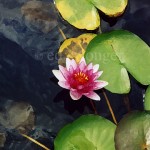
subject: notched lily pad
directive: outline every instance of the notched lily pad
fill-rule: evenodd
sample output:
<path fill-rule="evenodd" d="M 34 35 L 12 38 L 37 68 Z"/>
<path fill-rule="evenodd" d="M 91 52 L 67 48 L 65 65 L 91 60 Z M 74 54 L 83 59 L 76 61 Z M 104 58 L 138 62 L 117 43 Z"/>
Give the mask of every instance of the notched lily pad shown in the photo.
<path fill-rule="evenodd" d="M 90 3 L 86 0 L 82 0 L 78 1 L 74 0 L 55 0 L 56 4 L 57 7 L 63 18 L 66 20 L 71 24 L 76 27 L 80 29 L 84 29 L 93 30 L 97 28 L 100 24 L 100 20 L 99 15 L 96 8 Z"/>
<path fill-rule="evenodd" d="M 116 17 L 121 15 L 124 11 L 128 3 L 128 0 L 90 0 L 94 5 L 96 7 L 100 10 L 107 15 L 111 17 Z"/>
<path fill-rule="evenodd" d="M 149 85 L 150 83 L 150 52 L 150 48 L 144 41 L 134 34 L 130 32 L 122 30 L 116 30 L 118 31 L 113 31 L 111 32 L 98 35 L 90 42 L 86 50 L 85 55 L 85 56 L 87 63 L 93 62 L 94 64 L 98 64 L 100 65 L 100 69 L 104 71 L 104 72 L 101 77 L 101 79 L 106 81 L 110 84 L 105 88 L 114 93 L 128 93 L 130 90 L 130 83 L 127 71 L 138 81 L 142 84 L 145 85 Z"/>
<path fill-rule="evenodd" d="M 145 112 L 135 111 L 125 116 L 120 122 L 117 127 L 115 135 L 115 140 L 116 150 L 150 150 L 150 114 L 149 112 Z"/>
<path fill-rule="evenodd" d="M 95 0 L 79 0 L 81 1 L 73 0 L 55 0 L 56 4 L 56 6 L 64 19 L 68 21 L 69 23 L 78 28 L 81 29 L 93 30 L 99 27 L 100 23 L 100 18 L 98 13 L 96 7 L 106 14 L 107 15 L 111 17 L 115 17 L 121 15 L 124 11 L 127 5 L 128 0 L 99 0 L 101 1 Z"/>
<path fill-rule="evenodd" d="M 64 127 L 58 134 L 56 138 L 54 143 L 55 147 L 55 150 L 115 150 L 114 143 L 114 134 L 116 127 L 113 123 L 106 119 L 99 116 L 93 115 L 84 115 L 86 116 L 81 116 L 80 118 L 76 120 L 72 123 Z"/>
<path fill-rule="evenodd" d="M 58 63 L 61 65 L 65 66 L 66 58 L 75 59 L 77 63 L 78 62 L 79 62 L 84 55 L 85 51 L 86 48 L 89 43 L 96 35 L 97 34 L 93 34 L 87 33 L 88 34 L 83 34 L 79 36 L 76 38 L 71 38 L 64 41 L 60 48 L 58 53 L 59 57 Z"/>

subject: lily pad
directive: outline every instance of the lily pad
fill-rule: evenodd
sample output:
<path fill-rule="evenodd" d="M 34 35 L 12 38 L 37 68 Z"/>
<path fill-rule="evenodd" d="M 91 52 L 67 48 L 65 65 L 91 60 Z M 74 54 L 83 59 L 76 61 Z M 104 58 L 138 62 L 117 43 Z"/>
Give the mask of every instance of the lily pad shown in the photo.
<path fill-rule="evenodd" d="M 145 85 L 149 85 L 150 83 L 150 52 L 150 48 L 144 41 L 134 34 L 130 32 L 122 30 L 116 30 L 118 31 L 113 31 L 109 33 L 105 33 L 100 35 L 98 35 L 92 40 L 88 46 L 86 51 L 85 56 L 87 63 L 93 62 L 94 64 L 98 64 L 100 65 L 100 69 L 104 71 L 104 72 L 101 77 L 101 79 L 106 81 L 110 84 L 105 88 L 114 93 L 128 93 L 130 90 L 130 83 L 127 71 L 138 81 L 142 84 Z"/>
<path fill-rule="evenodd" d="M 128 0 L 90 0 L 94 5 L 95 6 L 100 10 L 107 15 L 111 17 L 116 17 L 121 15 L 124 11 L 128 3 Z"/>
<path fill-rule="evenodd" d="M 65 20 L 66 20 L 71 24 L 76 27 L 80 29 L 84 29 L 93 30 L 97 28 L 100 24 L 100 18 L 97 9 L 94 7 L 95 6 L 86 0 L 80 0 L 80 2 L 75 0 L 55 0 L 56 4 L 57 7 L 59 11 Z"/>
<path fill-rule="evenodd" d="M 115 150 L 114 141 L 114 134 L 116 127 L 117 126 L 108 120 L 99 116 L 93 115 L 84 115 L 86 116 L 82 116 L 78 119 L 72 123 L 64 127 L 58 134 L 56 138 L 54 143 L 55 147 L 55 150 L 99 150 Z"/>
<path fill-rule="evenodd" d="M 117 127 L 115 135 L 115 140 L 116 150 L 150 150 L 150 113 L 146 112 L 135 111 L 125 116 L 120 122 Z"/>
<path fill-rule="evenodd" d="M 150 86 L 149 86 L 146 91 L 144 103 L 144 106 L 145 110 L 146 110 L 150 111 Z"/>
<path fill-rule="evenodd" d="M 127 5 L 127 0 L 102 0 L 98 1 L 94 0 L 79 0 L 81 1 L 73 0 L 55 0 L 56 6 L 58 9 L 63 18 L 69 22 L 69 23 L 78 28 L 81 29 L 93 30 L 99 27 L 100 23 L 100 18 L 97 10 L 96 7 L 106 14 L 106 15 L 113 16 L 117 16 L 121 15 L 124 11 Z"/>
<path fill-rule="evenodd" d="M 59 52 L 58 51 L 59 58 L 58 63 L 61 65 L 65 66 L 66 58 L 75 59 L 77 63 L 79 62 L 84 55 L 85 51 L 86 48 L 89 43 L 96 35 L 97 34 L 86 33 L 88 34 L 83 34 L 79 36 L 76 38 L 74 38 L 66 39 L 60 47 Z"/>

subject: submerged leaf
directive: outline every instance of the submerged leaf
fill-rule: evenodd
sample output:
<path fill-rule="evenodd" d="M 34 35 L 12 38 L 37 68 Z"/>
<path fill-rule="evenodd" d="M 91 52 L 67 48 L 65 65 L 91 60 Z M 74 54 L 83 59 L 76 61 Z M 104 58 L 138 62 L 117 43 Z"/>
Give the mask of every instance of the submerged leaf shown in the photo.
<path fill-rule="evenodd" d="M 57 136 L 54 143 L 55 147 L 55 150 L 99 150 L 115 150 L 114 143 L 114 134 L 116 127 L 114 124 L 106 119 L 99 116 L 93 115 L 84 115 L 86 116 L 82 116 L 78 119 L 72 123 L 66 126 L 62 129 L 61 130 Z"/>

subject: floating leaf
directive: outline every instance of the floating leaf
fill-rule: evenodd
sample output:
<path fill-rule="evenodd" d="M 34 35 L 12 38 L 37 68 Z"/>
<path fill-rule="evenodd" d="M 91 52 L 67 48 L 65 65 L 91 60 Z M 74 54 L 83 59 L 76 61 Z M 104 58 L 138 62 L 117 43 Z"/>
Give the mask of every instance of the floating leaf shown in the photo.
<path fill-rule="evenodd" d="M 106 119 L 99 116 L 93 115 L 84 115 L 86 116 L 82 116 L 78 119 L 72 123 L 66 126 L 61 130 L 56 138 L 54 143 L 55 147 L 55 150 L 99 150 L 115 150 L 114 143 L 114 134 L 116 127 L 114 124 Z"/>
<path fill-rule="evenodd" d="M 79 36 L 76 38 L 71 38 L 64 41 L 60 48 L 58 53 L 59 57 L 58 63 L 61 65 L 65 66 L 66 58 L 75 59 L 77 63 L 78 62 L 79 62 L 84 55 L 85 51 L 86 48 L 89 43 L 96 35 L 94 34 L 86 33 L 88 34 L 83 34 Z"/>
<path fill-rule="evenodd" d="M 55 0 L 56 4 L 57 7 L 64 19 L 68 21 L 71 24 L 76 27 L 80 29 L 84 29 L 93 30 L 97 28 L 100 24 L 100 20 L 99 15 L 96 8 L 90 3 L 86 0 L 82 0 L 78 1 L 74 0 Z"/>
<path fill-rule="evenodd" d="M 95 6 L 100 10 L 107 15 L 111 17 L 116 17 L 121 15 L 124 11 L 127 5 L 128 1 L 129 0 L 90 0 L 94 5 Z"/>
<path fill-rule="evenodd" d="M 145 110 L 149 110 L 150 112 L 150 86 L 149 86 L 146 91 L 144 103 L 144 106 Z"/>
<path fill-rule="evenodd" d="M 79 0 L 81 1 L 73 0 L 55 0 L 56 4 L 57 7 L 63 18 L 69 22 L 69 23 L 78 28 L 81 29 L 93 30 L 100 26 L 100 18 L 97 10 L 96 7 L 98 8 L 107 15 L 112 16 L 117 16 L 121 15 L 124 11 L 126 7 L 127 3 L 127 0 L 102 0 L 98 1 L 94 0 Z"/>
<path fill-rule="evenodd" d="M 133 112 L 125 116 L 121 121 L 117 127 L 115 135 L 115 140 L 116 150 L 150 150 L 150 113 L 146 112 L 145 112 L 135 111 L 137 112 Z"/>
<path fill-rule="evenodd" d="M 100 64 L 100 69 L 104 71 L 104 72 L 101 77 L 102 80 L 108 81 L 109 85 L 105 88 L 114 93 L 128 93 L 130 90 L 130 83 L 127 71 L 138 81 L 142 84 L 146 85 L 150 84 L 150 53 L 150 49 L 148 45 L 136 35 L 127 31 L 119 30 L 117 31 L 113 31 L 109 33 L 105 33 L 97 36 L 92 40 L 88 46 L 86 51 L 85 56 L 87 63 L 93 62 L 95 64 Z"/>

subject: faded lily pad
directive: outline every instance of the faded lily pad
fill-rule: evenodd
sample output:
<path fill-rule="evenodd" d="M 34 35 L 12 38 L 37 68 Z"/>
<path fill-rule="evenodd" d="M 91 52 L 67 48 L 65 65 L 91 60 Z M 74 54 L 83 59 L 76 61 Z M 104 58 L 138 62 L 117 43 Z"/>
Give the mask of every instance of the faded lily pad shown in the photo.
<path fill-rule="evenodd" d="M 55 150 L 72 150 L 70 149 L 79 150 L 115 150 L 114 143 L 114 133 L 116 128 L 115 124 L 114 124 L 108 120 L 99 116 L 93 115 L 84 115 L 86 116 L 81 116 L 80 118 L 76 120 L 72 123 L 64 127 L 58 134 L 56 138 L 54 143 L 55 147 Z"/>
<path fill-rule="evenodd" d="M 118 31 L 113 31 L 111 32 L 98 35 L 90 42 L 86 50 L 85 55 L 85 56 L 87 63 L 93 62 L 95 64 L 99 64 L 100 66 L 100 70 L 103 70 L 104 72 L 101 77 L 102 80 L 107 81 L 108 81 L 109 85 L 105 88 L 114 93 L 128 93 L 130 90 L 130 83 L 127 71 L 138 81 L 142 84 L 145 85 L 149 85 L 150 83 L 150 52 L 150 48 L 144 41 L 134 34 L 130 32 L 122 30 L 116 30 Z"/>
<path fill-rule="evenodd" d="M 85 50 L 90 41 L 96 36 L 96 34 L 92 34 L 88 33 L 87 34 L 83 34 L 79 36 L 76 38 L 74 38 L 66 39 L 60 47 L 60 48 L 58 53 L 59 57 L 58 63 L 61 65 L 65 66 L 66 58 L 75 59 L 77 63 L 81 60 L 82 57 L 84 56 Z"/>
<path fill-rule="evenodd" d="M 150 150 L 150 113 L 148 112 L 144 112 L 136 111 L 127 115 L 122 119 L 117 127 L 115 135 L 115 140 L 116 150 Z"/>

